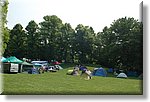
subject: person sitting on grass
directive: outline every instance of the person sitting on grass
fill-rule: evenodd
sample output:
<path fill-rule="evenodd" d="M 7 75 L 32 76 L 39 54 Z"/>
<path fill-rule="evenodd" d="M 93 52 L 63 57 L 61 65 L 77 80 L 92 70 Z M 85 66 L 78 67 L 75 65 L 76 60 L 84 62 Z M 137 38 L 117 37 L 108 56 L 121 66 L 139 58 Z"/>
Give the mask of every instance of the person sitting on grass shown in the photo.
<path fill-rule="evenodd" d="M 38 68 L 38 73 L 41 74 L 41 68 Z"/>
<path fill-rule="evenodd" d="M 77 64 L 74 68 L 72 73 L 70 74 L 73 75 L 79 75 L 79 68 Z"/>
<path fill-rule="evenodd" d="M 83 79 L 88 79 L 86 80 L 91 79 L 92 79 L 91 72 L 92 71 L 88 70 L 85 66 L 83 70 L 82 71 L 82 72 L 80 76 L 83 77 L 84 75 L 85 78 Z"/>
<path fill-rule="evenodd" d="M 44 73 L 45 69 L 44 66 L 42 66 L 38 69 L 39 73 L 39 74 Z"/>

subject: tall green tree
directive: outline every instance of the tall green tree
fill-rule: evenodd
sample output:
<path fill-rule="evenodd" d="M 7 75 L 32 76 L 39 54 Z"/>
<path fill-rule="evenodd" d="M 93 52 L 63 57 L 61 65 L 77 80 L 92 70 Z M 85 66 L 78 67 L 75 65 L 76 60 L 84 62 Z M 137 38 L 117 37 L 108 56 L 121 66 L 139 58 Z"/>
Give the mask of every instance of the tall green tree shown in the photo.
<path fill-rule="evenodd" d="M 40 50 L 40 38 L 39 40 L 40 36 L 38 30 L 38 24 L 35 24 L 37 23 L 33 20 L 31 20 L 28 24 L 25 29 L 26 29 L 27 32 L 26 33 L 27 38 L 26 43 L 27 47 L 26 45 L 27 58 L 34 59 L 38 59 L 41 57 L 39 56 Z"/>
<path fill-rule="evenodd" d="M 104 27 L 103 31 L 98 33 L 97 36 L 98 40 L 97 38 L 97 44 L 100 44 L 98 45 L 97 46 L 98 55 L 97 59 L 99 63 L 105 66 L 110 67 L 115 67 L 116 58 L 115 58 L 116 56 L 115 51 L 112 51 L 116 49 L 114 48 L 115 42 L 115 36 L 110 29 L 110 27 L 109 29 L 106 25 L 106 27 Z"/>
<path fill-rule="evenodd" d="M 26 43 L 26 39 L 25 30 L 24 32 L 23 28 L 21 24 L 16 24 L 10 32 L 10 39 L 8 45 L 8 46 L 5 52 L 5 56 L 15 56 L 19 58 L 22 58 L 26 56 L 26 52 L 25 54 L 26 50 L 25 51 Z"/>
<path fill-rule="evenodd" d="M 1 35 L 3 43 L 2 41 L 2 47 L 0 51 L 1 53 L 2 51 L 2 55 L 3 54 L 7 46 L 7 44 L 9 40 L 9 30 L 6 26 L 7 20 L 6 20 L 8 9 L 8 3 L 9 5 L 8 0 L 0 0 L 0 14 L 1 12 L 0 17 L 0 30 L 1 32 L 0 33 L 3 33 Z"/>
<path fill-rule="evenodd" d="M 43 43 L 42 50 L 41 54 L 44 60 L 45 58 L 46 60 L 51 59 L 58 59 L 59 49 L 60 49 L 59 46 L 59 42 L 60 42 L 58 38 L 60 35 L 61 37 L 61 29 L 63 25 L 62 20 L 55 15 L 49 16 L 48 15 L 43 17 L 44 21 L 40 23 L 40 27 L 41 41 L 42 45 Z"/>
<path fill-rule="evenodd" d="M 61 59 L 66 61 L 67 62 L 74 62 L 74 52 L 73 45 L 75 37 L 75 31 L 74 30 L 69 23 L 65 23 L 62 27 L 61 30 L 62 34 L 61 32 L 60 40 L 58 41 L 60 41 L 59 46 L 60 44 L 60 53 L 61 55 L 59 56 L 63 57 Z"/>
<path fill-rule="evenodd" d="M 92 27 L 86 26 L 82 26 L 84 25 L 80 24 L 74 29 L 76 30 L 75 41 L 75 50 L 76 56 L 80 63 L 87 63 L 90 61 L 87 59 L 91 59 L 92 55 L 91 57 L 92 54 L 91 54 L 93 46 L 92 44 L 93 42 L 94 31 Z"/>
<path fill-rule="evenodd" d="M 129 18 L 125 17 L 126 18 L 120 18 L 115 21 L 112 23 L 110 28 L 104 28 L 104 29 L 101 35 L 102 42 L 104 49 L 104 51 L 108 51 L 106 52 L 107 53 L 103 52 L 105 56 L 109 56 L 108 61 L 108 65 L 110 65 L 114 67 L 123 68 L 130 68 L 142 71 L 142 58 L 143 40 L 143 27 L 141 22 L 139 22 L 133 18 Z"/>

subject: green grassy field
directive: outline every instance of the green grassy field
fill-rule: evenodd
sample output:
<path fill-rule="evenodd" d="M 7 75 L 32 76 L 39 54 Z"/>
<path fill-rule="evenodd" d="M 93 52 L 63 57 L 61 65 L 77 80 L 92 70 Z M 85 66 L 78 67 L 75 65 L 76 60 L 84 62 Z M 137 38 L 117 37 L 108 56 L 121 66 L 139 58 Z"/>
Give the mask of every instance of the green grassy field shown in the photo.
<path fill-rule="evenodd" d="M 85 94 L 88 95 L 109 95 L 107 94 L 114 95 L 124 95 L 122 94 L 131 95 L 140 95 L 143 93 L 142 88 L 142 80 L 129 78 L 128 79 L 124 79 L 112 77 L 103 77 L 95 76 L 91 79 L 93 80 L 86 80 L 80 77 L 81 76 L 76 76 L 66 75 L 68 68 L 59 71 L 55 73 L 49 72 L 42 74 L 2 74 L 4 82 L 2 83 L 4 84 L 3 87 L 4 90 L 2 94 L 6 95 L 10 95 L 25 94 L 23 95 L 32 94 L 43 94 L 48 95 L 46 94 L 61 95 L 74 95 L 72 94 L 78 95 L 76 94 L 81 95 Z"/>

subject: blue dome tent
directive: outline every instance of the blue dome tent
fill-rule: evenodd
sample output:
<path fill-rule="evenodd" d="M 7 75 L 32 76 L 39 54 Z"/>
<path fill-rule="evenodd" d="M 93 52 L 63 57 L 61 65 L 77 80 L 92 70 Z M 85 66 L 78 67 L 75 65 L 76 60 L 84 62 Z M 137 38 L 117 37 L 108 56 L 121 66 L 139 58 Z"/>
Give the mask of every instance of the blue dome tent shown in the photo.
<path fill-rule="evenodd" d="M 95 71 L 94 69 L 93 76 L 101 76 L 106 77 L 107 75 L 107 73 L 105 69 L 101 68 L 97 68 Z"/>

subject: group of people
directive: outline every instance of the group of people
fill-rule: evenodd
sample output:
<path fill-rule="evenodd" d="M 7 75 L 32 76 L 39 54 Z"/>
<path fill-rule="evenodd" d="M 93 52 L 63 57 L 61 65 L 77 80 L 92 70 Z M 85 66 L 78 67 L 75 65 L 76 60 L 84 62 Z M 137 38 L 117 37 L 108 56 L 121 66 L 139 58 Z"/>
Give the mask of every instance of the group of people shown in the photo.
<path fill-rule="evenodd" d="M 30 70 L 27 72 L 30 74 L 41 74 L 45 72 L 46 71 L 46 67 L 44 66 L 40 66 L 42 67 L 36 68 L 35 66 Z"/>
<path fill-rule="evenodd" d="M 72 75 L 80 75 L 80 76 L 85 78 L 86 79 L 92 79 L 91 71 L 86 67 L 82 65 L 79 65 L 79 64 L 75 66 L 71 74 Z M 80 73 L 81 70 L 81 75 Z"/>
<path fill-rule="evenodd" d="M 59 71 L 59 67 L 56 65 L 52 66 L 41 66 L 39 69 L 39 75 L 40 73 L 49 72 L 47 71 L 52 72 L 57 72 L 58 69 Z"/>

